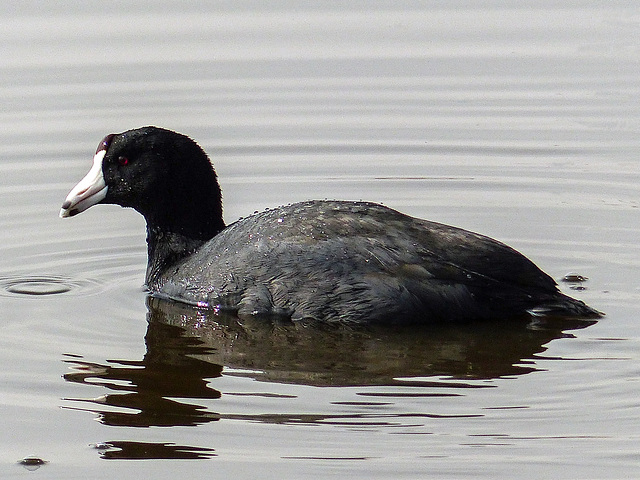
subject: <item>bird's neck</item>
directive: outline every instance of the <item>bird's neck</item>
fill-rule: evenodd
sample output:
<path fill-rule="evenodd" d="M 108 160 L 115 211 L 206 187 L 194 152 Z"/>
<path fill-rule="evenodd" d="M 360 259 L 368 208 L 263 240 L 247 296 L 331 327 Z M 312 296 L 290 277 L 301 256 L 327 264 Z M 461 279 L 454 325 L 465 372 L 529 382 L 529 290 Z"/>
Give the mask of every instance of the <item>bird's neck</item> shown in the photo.
<path fill-rule="evenodd" d="M 183 167 L 173 169 L 170 179 L 162 189 L 162 195 L 154 198 L 153 202 L 137 209 L 145 218 L 147 225 L 148 262 L 146 278 L 147 287 L 152 291 L 163 284 L 162 278 L 164 274 L 225 228 L 222 210 L 221 193 L 216 175 L 208 160 L 193 164 L 200 170 Z M 198 155 L 185 155 L 184 158 L 192 158 Z"/>
<path fill-rule="evenodd" d="M 147 236 L 148 260 L 145 283 L 150 292 L 156 291 L 164 284 L 163 274 L 175 267 L 184 259 L 191 255 L 205 243 L 226 227 L 222 220 L 199 224 L 197 228 L 191 228 L 175 221 L 170 224 L 147 220 Z"/>

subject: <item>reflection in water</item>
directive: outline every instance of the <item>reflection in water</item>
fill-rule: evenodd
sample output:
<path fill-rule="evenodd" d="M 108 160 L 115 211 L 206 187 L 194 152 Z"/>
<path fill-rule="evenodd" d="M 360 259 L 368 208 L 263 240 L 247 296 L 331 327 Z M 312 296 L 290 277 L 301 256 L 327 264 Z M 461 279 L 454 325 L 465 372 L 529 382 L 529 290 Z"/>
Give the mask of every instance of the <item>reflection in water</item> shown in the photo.
<path fill-rule="evenodd" d="M 230 368 L 228 375 L 247 375 L 260 380 L 322 386 L 423 386 L 414 394 L 404 388 L 396 392 L 361 392 L 362 396 L 385 398 L 400 396 L 458 396 L 458 392 L 424 393 L 424 387 L 487 388 L 487 384 L 474 381 L 529 373 L 536 370 L 534 357 L 546 349 L 544 345 L 554 339 L 569 336 L 563 330 L 587 327 L 595 321 L 560 319 L 527 319 L 459 325 L 393 328 L 353 328 L 272 322 L 262 319 L 241 319 L 150 297 L 148 301 L 148 329 L 145 337 L 147 352 L 142 360 L 109 360 L 105 366 L 70 356 L 65 360 L 74 370 L 63 377 L 68 381 L 107 388 L 109 393 L 97 399 L 66 399 L 93 405 L 90 409 L 105 425 L 137 427 L 164 426 L 192 426 L 222 419 L 238 419 L 272 423 L 300 424 L 357 422 L 361 425 L 373 422 L 378 425 L 400 421 L 402 415 L 376 413 L 341 415 L 311 414 L 293 414 L 219 415 L 192 401 L 196 399 L 218 399 L 222 394 L 208 385 L 208 380 L 222 375 L 223 367 Z M 116 441 L 104 443 L 103 458 L 201 458 L 213 455 L 207 449 L 171 445 Z"/>
<path fill-rule="evenodd" d="M 474 380 L 525 374 L 536 370 L 534 356 L 546 350 L 545 344 L 554 339 L 569 336 L 564 330 L 582 328 L 594 324 L 593 320 L 547 318 L 511 320 L 457 325 L 353 328 L 337 326 L 279 323 L 253 318 L 243 318 L 198 310 L 185 305 L 151 298 L 149 302 L 149 331 L 168 325 L 180 327 L 183 339 L 197 339 L 208 352 L 195 355 L 204 362 L 250 370 L 250 377 L 271 381 L 312 385 L 408 385 L 412 382 L 397 378 L 438 376 Z M 413 382 L 424 386 L 425 381 Z M 464 386 L 455 381 L 455 387 Z M 164 349 L 160 344 L 153 348 Z"/>
<path fill-rule="evenodd" d="M 207 459 L 215 456 L 214 450 L 209 448 L 180 446 L 169 443 L 155 443 L 124 441 L 110 441 L 95 447 L 101 451 L 101 458 L 106 459 L 131 459 L 135 460 L 158 459 Z"/>
<path fill-rule="evenodd" d="M 219 365 L 199 360 L 190 356 L 195 353 L 206 353 L 209 349 L 196 338 L 183 336 L 181 327 L 157 323 L 153 328 L 149 328 L 146 337 L 147 353 L 142 361 L 111 360 L 107 366 L 74 359 L 64 360 L 75 367 L 73 372 L 64 375 L 66 381 L 101 386 L 118 393 L 110 393 L 99 399 L 85 400 L 93 403 L 122 409 L 97 409 L 101 422 L 108 425 L 145 427 L 154 426 L 189 426 L 217 420 L 218 416 L 208 413 L 204 407 L 181 402 L 167 398 L 212 399 L 219 398 L 221 393 L 207 386 L 207 378 L 219 377 L 223 368 Z"/>

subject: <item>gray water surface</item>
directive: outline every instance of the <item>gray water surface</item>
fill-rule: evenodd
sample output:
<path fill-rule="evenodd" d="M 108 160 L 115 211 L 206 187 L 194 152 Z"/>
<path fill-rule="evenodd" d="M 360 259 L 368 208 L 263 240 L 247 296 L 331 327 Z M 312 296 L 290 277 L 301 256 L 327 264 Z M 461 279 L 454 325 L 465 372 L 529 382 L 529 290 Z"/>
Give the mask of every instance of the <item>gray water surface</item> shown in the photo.
<path fill-rule="evenodd" d="M 156 2 L 10 3 L 0 7 L 0 289 L 0 477 L 18 479 L 34 468 L 42 478 L 345 478 L 506 478 L 603 479 L 634 478 L 640 474 L 639 432 L 640 194 L 640 8 L 632 2 L 541 2 L 516 2 L 364 2 L 307 4 L 292 2 Z M 144 222 L 134 211 L 100 205 L 68 221 L 57 218 L 66 193 L 88 171 L 97 142 L 106 134 L 149 124 L 175 129 L 196 139 L 210 154 L 221 181 L 227 223 L 258 210 L 300 200 L 331 198 L 377 201 L 412 215 L 455 225 L 495 237 L 519 249 L 559 281 L 568 273 L 588 277 L 587 281 L 560 282 L 562 290 L 607 313 L 598 323 L 529 321 L 412 329 L 312 330 L 294 326 L 244 322 L 146 298 L 142 286 L 146 261 Z"/>

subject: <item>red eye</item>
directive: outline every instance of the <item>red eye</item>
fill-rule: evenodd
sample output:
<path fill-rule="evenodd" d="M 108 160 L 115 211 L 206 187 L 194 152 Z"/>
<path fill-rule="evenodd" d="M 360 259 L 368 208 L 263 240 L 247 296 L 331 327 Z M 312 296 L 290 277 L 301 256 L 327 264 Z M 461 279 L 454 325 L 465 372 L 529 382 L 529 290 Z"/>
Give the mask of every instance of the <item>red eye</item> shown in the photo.
<path fill-rule="evenodd" d="M 128 165 L 129 161 L 129 160 L 127 157 L 121 156 L 119 157 L 118 158 L 118 164 L 122 166 L 124 166 Z"/>

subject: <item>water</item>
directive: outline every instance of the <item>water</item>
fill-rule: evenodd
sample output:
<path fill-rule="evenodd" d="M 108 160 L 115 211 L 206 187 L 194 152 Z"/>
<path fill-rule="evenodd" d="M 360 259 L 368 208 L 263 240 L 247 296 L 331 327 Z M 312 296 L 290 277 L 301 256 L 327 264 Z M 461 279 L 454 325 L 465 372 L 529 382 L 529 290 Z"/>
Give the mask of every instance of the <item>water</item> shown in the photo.
<path fill-rule="evenodd" d="M 0 100 L 0 365 L 0 476 L 18 479 L 29 469 L 46 478 L 135 478 L 139 476 L 266 478 L 634 478 L 640 470 L 639 348 L 640 254 L 639 84 L 640 8 L 629 2 L 529 2 L 528 7 L 488 1 L 479 9 L 462 2 L 363 2 L 315 4 L 194 1 L 131 4 L 127 2 L 69 4 L 28 2 L 2 4 L 1 13 Z M 142 286 L 146 257 L 143 219 L 134 212 L 110 206 L 97 206 L 69 221 L 56 217 L 66 193 L 88 170 L 96 144 L 106 134 L 147 124 L 161 125 L 191 135 L 211 154 L 222 184 L 227 222 L 267 207 L 311 198 L 372 199 L 410 214 L 478 231 L 512 244 L 558 280 L 569 272 L 590 278 L 585 282 L 560 282 L 563 290 L 608 313 L 596 324 L 531 322 L 404 330 L 326 331 L 213 318 L 181 306 L 147 301 Z"/>

